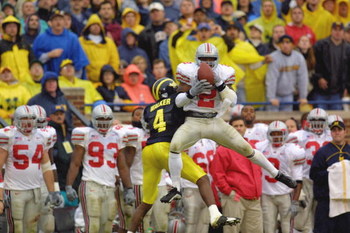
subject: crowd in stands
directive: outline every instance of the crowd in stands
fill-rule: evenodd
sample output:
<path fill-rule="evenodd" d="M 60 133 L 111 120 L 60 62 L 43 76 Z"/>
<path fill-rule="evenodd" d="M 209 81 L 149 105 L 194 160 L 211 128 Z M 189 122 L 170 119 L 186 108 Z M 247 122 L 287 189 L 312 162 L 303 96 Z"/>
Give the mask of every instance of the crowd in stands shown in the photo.
<path fill-rule="evenodd" d="M 0 24 L 0 117 L 11 125 L 16 107 L 27 104 L 42 106 L 51 120 L 48 124 L 56 130 L 59 143 L 55 144 L 54 155 L 61 191 L 64 196 L 66 176 L 74 145 L 70 141 L 73 128 L 72 114 L 61 88 L 74 87 L 83 88 L 85 93 L 84 103 L 95 106 L 102 103 L 126 104 L 131 103 L 155 103 L 151 91 L 152 83 L 164 77 L 177 79 L 176 68 L 179 63 L 194 61 L 194 54 L 199 45 L 206 42 L 214 44 L 218 49 L 221 63 L 235 68 L 235 88 L 239 102 L 270 102 L 270 106 L 258 108 L 259 110 L 278 111 L 290 111 L 309 106 L 307 101 L 339 101 L 349 96 L 350 87 L 350 2 L 346 0 L 259 0 L 162 0 L 156 1 L 134 0 L 58 0 L 16 1 L 1 1 Z M 252 145 L 267 138 L 267 125 L 255 124 L 255 115 L 253 107 L 247 107 L 241 117 L 232 121 L 232 126 L 244 128 L 240 132 Z M 248 197 L 236 190 L 225 190 L 225 183 L 221 191 L 223 201 L 241 197 L 258 208 L 259 222 L 254 222 L 259 232 L 263 232 L 263 211 L 260 205 L 261 195 L 270 196 L 262 191 L 261 184 L 256 184 L 257 194 Z M 295 219 L 295 228 L 303 232 L 309 232 L 314 226 L 308 215 L 312 214 L 311 203 L 304 211 L 303 202 L 305 196 L 298 199 L 299 214 Z M 313 106 L 329 110 L 342 110 L 343 105 L 322 103 Z M 301 127 L 294 118 L 285 122 L 289 131 L 293 132 Z M 113 111 L 133 112 L 137 106 L 112 106 Z M 280 103 L 298 101 L 300 106 L 284 105 Z M 249 227 L 253 223 L 248 223 L 240 229 L 254 232 Z M 224 157 L 225 148 L 219 148 L 216 153 Z M 90 113 L 93 107 L 85 106 L 85 113 Z M 291 210 L 284 222 L 290 221 Z M 222 207 L 233 205 L 227 201 Z M 310 178 L 307 173 L 306 189 Z M 78 179 L 72 186 L 77 189 Z M 214 175 L 214 180 L 221 180 Z"/>
<path fill-rule="evenodd" d="M 271 106 L 263 108 L 271 111 L 299 109 L 299 106 L 280 105 L 281 102 L 299 101 L 301 107 L 307 107 L 308 100 L 325 101 L 329 100 L 338 101 L 347 96 L 350 88 L 350 72 L 348 68 L 350 64 L 350 15 L 349 2 L 345 0 L 309 0 L 303 1 L 287 0 L 282 2 L 275 0 L 202 0 L 198 1 L 186 0 L 136 1 L 129 0 L 119 1 L 107 0 L 103 1 L 61 0 L 55 1 L 40 0 L 36 1 L 2 1 L 0 16 L 1 21 L 0 62 L 1 71 L 0 92 L 0 116 L 10 123 L 15 108 L 25 103 L 32 97 L 40 93 L 40 81 L 46 72 L 54 72 L 59 78 L 59 87 L 83 87 L 86 93 L 85 104 L 97 104 L 103 101 L 110 103 L 126 103 L 153 102 L 150 93 L 150 88 L 155 81 L 165 76 L 176 79 L 176 68 L 179 63 L 193 61 L 195 50 L 201 43 L 208 42 L 213 43 L 219 50 L 220 63 L 234 67 L 236 71 L 236 82 L 234 86 L 238 96 L 238 102 L 270 102 Z M 341 110 L 342 104 L 322 104 L 315 106 L 326 109 Z M 132 107 L 117 107 L 113 111 L 132 111 Z M 110 73 L 114 80 L 108 81 L 101 74 Z M 9 80 L 5 78 L 7 71 L 14 76 Z M 133 82 L 133 73 L 138 74 L 138 81 Z M 91 112 L 91 107 L 86 107 L 86 113 Z"/>

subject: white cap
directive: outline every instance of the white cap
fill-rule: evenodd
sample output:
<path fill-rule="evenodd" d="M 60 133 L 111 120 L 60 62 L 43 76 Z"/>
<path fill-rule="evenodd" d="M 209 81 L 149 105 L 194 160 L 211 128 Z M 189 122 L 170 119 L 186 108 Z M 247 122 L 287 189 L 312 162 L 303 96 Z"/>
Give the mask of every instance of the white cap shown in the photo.
<path fill-rule="evenodd" d="M 258 24 L 252 24 L 254 25 L 250 25 L 249 28 L 252 28 L 253 27 L 257 29 L 262 33 L 264 32 L 264 30 L 263 26 L 262 26 Z"/>
<path fill-rule="evenodd" d="M 156 10 L 164 11 L 164 8 L 162 4 L 158 2 L 154 2 L 150 4 L 149 7 L 149 11 Z"/>

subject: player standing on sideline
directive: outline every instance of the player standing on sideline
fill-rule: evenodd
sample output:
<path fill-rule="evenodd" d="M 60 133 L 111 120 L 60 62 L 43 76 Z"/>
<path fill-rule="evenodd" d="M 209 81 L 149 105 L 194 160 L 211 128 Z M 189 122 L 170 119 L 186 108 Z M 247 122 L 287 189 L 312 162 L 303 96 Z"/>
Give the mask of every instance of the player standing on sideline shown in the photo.
<path fill-rule="evenodd" d="M 36 118 L 36 124 L 37 132 L 43 134 L 46 139 L 47 137 L 48 147 L 48 153 L 50 160 L 54 177 L 54 188 L 55 192 L 61 192 L 59 187 L 56 167 L 54 163 L 53 157 L 53 153 L 52 149 L 57 140 L 56 130 L 52 127 L 47 125 L 48 124 L 46 110 L 45 112 L 44 108 L 38 105 L 33 105 L 31 107 Z M 48 194 L 48 192 L 44 182 L 42 182 L 41 191 L 41 211 L 39 220 L 38 225 L 39 233 L 50 233 L 54 232 L 55 228 L 55 220 L 53 214 L 53 208 L 46 204 L 46 197 Z M 62 204 L 64 204 L 63 198 L 60 194 L 62 200 Z"/>
<path fill-rule="evenodd" d="M 40 188 L 42 183 L 42 172 L 49 193 L 46 202 L 56 206 L 60 205 L 62 201 L 59 192 L 54 192 L 54 179 L 51 165 L 48 153 L 48 141 L 46 137 L 35 129 L 35 116 L 30 106 L 24 105 L 18 107 L 14 114 L 14 123 L 15 127 L 7 127 L 0 130 L 0 171 L 6 163 L 6 168 L 4 182 L 1 187 L 0 192 L 0 214 L 4 212 L 4 196 L 3 189 L 5 189 L 5 193 L 9 198 L 9 207 L 6 211 L 7 220 L 10 233 L 20 233 L 27 232 L 32 233 L 37 232 L 37 223 L 40 215 L 41 197 L 41 192 Z"/>
<path fill-rule="evenodd" d="M 79 127 L 74 129 L 72 135 L 72 142 L 75 146 L 69 170 L 67 176 L 66 189 L 67 197 L 70 201 L 74 200 L 78 196 L 72 185 L 78 173 L 80 166 L 83 165 L 82 181 L 79 187 L 79 197 L 82 207 L 86 231 L 90 233 L 96 233 L 100 232 L 110 233 L 112 230 L 112 223 L 117 212 L 117 205 L 115 195 L 115 188 L 117 168 L 122 179 L 125 189 L 133 194 L 130 178 L 129 168 L 126 164 L 123 150 L 128 137 L 111 127 L 113 120 L 113 112 L 107 105 L 101 104 L 94 108 L 92 114 L 92 122 L 93 128 L 89 127 Z M 135 199 L 129 201 L 131 202 L 135 200 Z"/>
<path fill-rule="evenodd" d="M 273 121 L 268 127 L 267 137 L 268 139 L 256 144 L 256 148 L 262 152 L 274 166 L 289 175 L 298 182 L 298 186 L 293 190 L 279 183 L 274 179 L 263 169 L 262 188 L 262 197 L 261 199 L 263 215 L 263 225 L 265 233 L 275 233 L 277 228 L 277 215 L 279 214 L 280 218 L 282 233 L 289 233 L 291 230 L 291 218 L 294 218 L 298 214 L 299 206 L 299 197 L 302 186 L 303 166 L 305 159 L 305 151 L 300 146 L 293 143 L 285 143 L 288 135 L 288 130 L 286 125 L 280 121 Z"/>
<path fill-rule="evenodd" d="M 170 147 L 169 160 L 169 170 L 174 187 L 167 195 L 162 198 L 162 202 L 168 202 L 181 197 L 180 188 L 180 177 L 183 165 L 182 163 L 181 152 L 191 146 L 202 138 L 207 138 L 212 140 L 223 146 L 232 149 L 248 158 L 254 163 L 259 165 L 269 172 L 273 178 L 284 183 L 289 187 L 296 188 L 296 182 L 289 177 L 278 171 L 265 157 L 261 152 L 254 150 L 251 146 L 233 127 L 228 124 L 221 118 L 217 117 L 218 114 L 226 104 L 232 105 L 236 104 L 237 96 L 235 92 L 229 87 L 235 82 L 235 72 L 233 68 L 223 65 L 218 64 L 219 61 L 218 52 L 215 46 L 209 43 L 204 43 L 197 48 L 196 55 L 196 63 L 188 62 L 179 64 L 177 68 L 177 78 L 180 83 L 179 90 L 185 94 L 176 96 L 176 104 L 183 106 L 186 117 L 185 123 L 177 130 L 172 139 Z M 205 90 L 208 91 L 197 96 L 193 94 L 191 87 L 195 87 L 197 83 L 202 81 L 198 81 L 197 73 L 202 62 L 206 63 L 212 68 L 215 84 L 214 89 L 210 84 L 210 89 Z"/>
<path fill-rule="evenodd" d="M 143 201 L 136 210 L 133 216 L 131 226 L 128 233 L 134 233 L 145 215 L 151 208 L 157 196 L 158 190 L 157 186 L 160 180 L 163 168 L 169 171 L 168 162 L 168 155 L 170 142 L 174 133 L 183 122 L 185 116 L 183 110 L 180 106 L 179 102 L 175 101 L 176 97 L 181 95 L 186 99 L 186 93 L 176 93 L 177 85 L 172 79 L 166 78 L 155 81 L 152 87 L 152 93 L 157 102 L 146 107 L 144 111 L 143 118 L 145 128 L 149 128 L 150 132 L 150 136 L 147 141 L 147 145 L 143 150 L 142 154 L 144 177 L 143 185 L 144 191 Z M 209 208 L 210 223 L 213 227 L 217 227 L 228 224 L 233 225 L 239 223 L 239 219 L 235 218 L 229 218 L 222 215 L 215 204 L 215 200 L 210 185 L 209 179 L 201 168 L 186 154 L 183 152 L 181 158 L 184 165 L 182 172 L 182 177 L 198 185 L 202 197 L 204 201 Z M 190 92 L 194 97 L 208 90 L 209 83 L 205 81 L 199 81 L 191 88 Z"/>
<path fill-rule="evenodd" d="M 302 189 L 305 196 L 306 207 L 295 217 L 294 222 L 294 228 L 304 233 L 308 233 L 313 230 L 314 222 L 314 218 L 316 203 L 314 199 L 313 188 L 313 182 L 309 176 L 311 166 L 313 158 L 316 152 L 323 146 L 329 143 L 332 139 L 330 132 L 327 128 L 328 115 L 325 110 L 319 108 L 315 108 L 311 110 L 307 116 L 308 127 L 307 130 L 300 130 L 290 134 L 289 137 L 291 139 L 296 138 L 297 143 L 305 150 L 306 161 L 303 165 L 303 187 Z"/>
<path fill-rule="evenodd" d="M 267 139 L 267 137 L 268 125 L 267 125 L 263 123 L 255 123 L 256 117 L 256 113 L 254 107 L 250 105 L 247 105 L 242 108 L 241 115 L 247 128 L 244 137 L 251 145 L 255 146 L 255 144 L 259 142 Z"/>

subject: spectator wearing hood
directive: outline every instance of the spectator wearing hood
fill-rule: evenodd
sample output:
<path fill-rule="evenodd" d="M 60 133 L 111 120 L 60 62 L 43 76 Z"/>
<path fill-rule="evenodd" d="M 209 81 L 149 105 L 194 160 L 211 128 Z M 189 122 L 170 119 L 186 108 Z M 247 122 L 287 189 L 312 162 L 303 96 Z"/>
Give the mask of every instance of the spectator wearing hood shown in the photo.
<path fill-rule="evenodd" d="M 58 81 L 58 76 L 56 73 L 52 72 L 45 72 L 45 73 L 41 80 L 41 85 L 42 87 L 41 92 L 30 99 L 27 104 L 30 105 L 38 105 L 42 106 L 45 110 L 47 112 L 51 112 L 52 106 L 55 106 L 60 105 L 66 110 L 65 119 L 66 124 L 71 128 L 73 127 L 72 114 L 70 110 L 68 108 L 68 102 L 63 93 L 60 89 Z"/>
<path fill-rule="evenodd" d="M 275 3 L 273 0 L 262 0 L 261 3 L 261 15 L 260 17 L 256 19 L 251 21 L 245 25 L 245 30 L 248 35 L 250 29 L 249 29 L 251 25 L 257 24 L 261 25 L 264 29 L 263 40 L 266 42 L 270 40 L 272 36 L 273 28 L 277 25 L 285 25 L 284 21 L 282 19 L 278 18 Z"/>
<path fill-rule="evenodd" d="M 100 82 L 96 89 L 101 95 L 106 102 L 111 103 L 131 103 L 131 102 L 130 98 L 124 89 L 118 84 L 116 82 L 119 78 L 118 74 L 115 71 L 110 65 L 106 65 L 102 67 L 100 74 Z M 114 106 L 112 111 L 132 111 L 134 107 L 124 107 L 122 108 L 118 106 Z"/>
<path fill-rule="evenodd" d="M 106 36 L 104 27 L 101 20 L 97 14 L 92 14 L 89 19 L 85 27 L 82 32 L 82 36 L 79 38 L 80 43 L 90 62 L 90 64 L 86 67 L 87 77 L 89 81 L 95 82 L 99 82 L 100 72 L 101 68 L 108 63 L 115 71 L 119 71 L 119 54 L 116 46 L 112 39 Z"/>
<path fill-rule="evenodd" d="M 11 124 L 11 121 L 16 108 L 22 105 L 25 105 L 30 98 L 30 94 L 27 90 L 16 78 L 9 67 L 2 67 L 0 70 L 0 115 L 7 123 Z"/>
<path fill-rule="evenodd" d="M 98 105 L 99 104 L 105 103 L 105 102 L 101 96 L 96 90 L 91 82 L 87 80 L 83 80 L 76 77 L 75 74 L 75 70 L 73 61 L 69 59 L 64 59 L 66 60 L 63 60 L 60 67 L 60 71 L 59 84 L 62 87 L 72 87 L 83 88 L 85 92 L 84 95 L 84 104 L 91 104 L 95 105 L 93 107 Z M 86 106 L 85 109 L 85 113 L 91 113 L 91 107 Z"/>
<path fill-rule="evenodd" d="M 140 33 L 144 28 L 144 26 L 140 24 L 140 22 L 141 18 L 139 13 L 135 10 L 131 8 L 125 8 L 122 13 L 122 17 L 121 19 L 122 23 L 121 25 L 123 29 L 128 28 L 132 29 L 136 34 L 140 34 Z"/>
<path fill-rule="evenodd" d="M 149 86 L 142 84 L 144 80 L 144 76 L 143 75 L 137 66 L 133 64 L 130 64 L 126 69 L 123 77 L 124 81 L 121 85 L 133 103 L 154 103 L 155 101 L 151 93 Z"/>
<path fill-rule="evenodd" d="M 137 44 L 138 36 L 131 28 L 125 28 L 122 32 L 122 44 L 118 48 L 120 59 L 125 60 L 129 65 L 135 56 L 141 56 L 146 59 L 148 64 L 150 64 L 150 62 L 146 53 L 143 49 L 139 48 Z"/>
<path fill-rule="evenodd" d="M 24 28 L 24 34 L 22 35 L 23 41 L 30 45 L 31 46 L 38 35 L 40 34 L 41 30 L 40 19 L 38 15 L 34 14 L 32 15 L 27 17 L 26 20 Z"/>
<path fill-rule="evenodd" d="M 79 74 L 76 76 L 80 77 L 82 73 L 84 67 L 88 65 L 89 62 L 82 48 L 76 35 L 68 30 L 64 28 L 64 16 L 62 12 L 56 11 L 50 18 L 51 27 L 45 31 L 45 33 L 39 35 L 35 40 L 33 44 L 33 49 L 36 56 L 44 65 L 44 71 L 52 71 L 58 73 L 60 70 L 60 66 L 61 62 L 65 59 L 71 59 L 74 63 L 75 69 Z"/>
<path fill-rule="evenodd" d="M 336 4 L 336 9 L 335 13 L 336 17 L 335 17 L 337 22 L 341 22 L 345 25 L 348 25 L 346 24 L 350 23 L 350 2 L 346 0 L 338 0 Z"/>
<path fill-rule="evenodd" d="M 316 40 L 320 40 L 330 36 L 331 32 L 332 23 L 335 21 L 334 16 L 329 12 L 324 9 L 321 4 L 321 0 L 306 0 L 306 1 L 302 7 L 304 13 L 304 17 L 303 22 L 306 25 L 310 27 L 315 34 L 316 36 Z"/>
<path fill-rule="evenodd" d="M 0 42 L 0 67 L 9 67 L 12 71 L 13 74 L 19 81 L 24 82 L 29 74 L 29 63 L 35 59 L 34 54 L 29 44 L 25 43 L 22 39 L 20 35 L 20 23 L 18 19 L 13 16 L 8 16 L 3 20 L 2 25 L 3 32 L 4 32 L 2 40 Z"/>

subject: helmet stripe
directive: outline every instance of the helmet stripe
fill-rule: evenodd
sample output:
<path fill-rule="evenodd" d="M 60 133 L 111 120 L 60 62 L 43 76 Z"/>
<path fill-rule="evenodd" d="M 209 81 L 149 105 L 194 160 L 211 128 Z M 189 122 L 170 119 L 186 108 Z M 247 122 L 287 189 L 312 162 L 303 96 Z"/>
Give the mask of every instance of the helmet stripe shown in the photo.
<path fill-rule="evenodd" d="M 159 90 L 163 83 L 167 81 L 169 81 L 168 77 L 167 79 L 161 80 L 156 86 L 155 84 L 155 89 L 153 86 L 152 91 L 152 93 L 155 99 L 158 100 L 160 99 L 158 98 L 160 98 L 158 94 L 159 94 Z"/>
<path fill-rule="evenodd" d="M 102 106 L 102 112 L 105 113 L 106 113 L 106 109 L 103 103 Z"/>
<path fill-rule="evenodd" d="M 29 113 L 29 110 L 28 105 L 24 105 L 27 113 Z"/>
<path fill-rule="evenodd" d="M 42 116 L 42 112 L 40 107 L 38 106 L 35 107 L 39 110 L 39 116 Z"/>
<path fill-rule="evenodd" d="M 206 43 L 206 52 L 208 53 L 212 52 L 210 50 L 210 44 L 208 43 Z"/>

